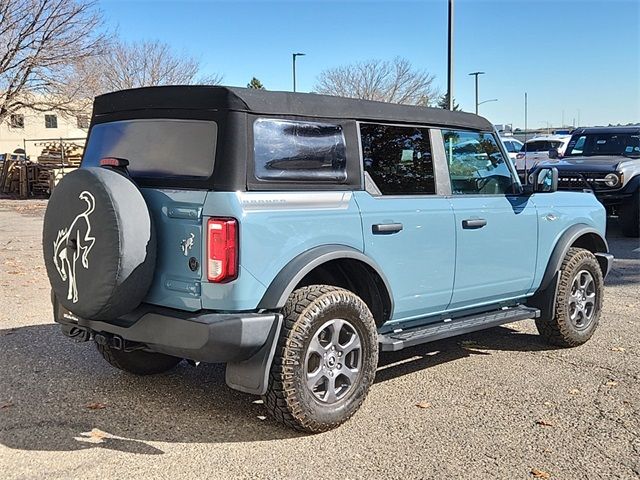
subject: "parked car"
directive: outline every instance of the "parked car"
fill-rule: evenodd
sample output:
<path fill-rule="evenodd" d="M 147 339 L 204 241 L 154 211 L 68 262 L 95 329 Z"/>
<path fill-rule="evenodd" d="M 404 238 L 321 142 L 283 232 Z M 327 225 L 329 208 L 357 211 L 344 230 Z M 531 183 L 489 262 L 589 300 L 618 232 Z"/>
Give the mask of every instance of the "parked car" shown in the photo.
<path fill-rule="evenodd" d="M 501 136 L 502 143 L 504 144 L 506 150 L 509 157 L 515 165 L 516 159 L 518 154 L 521 150 L 524 144 L 524 143 L 520 141 L 513 137 L 509 137 Z"/>
<path fill-rule="evenodd" d="M 575 131 L 570 140 L 562 158 L 547 161 L 542 164 L 559 169 L 559 188 L 563 190 L 576 190 L 591 189 L 610 214 L 618 216 L 624 234 L 631 237 L 640 237 L 640 125 L 631 127 L 613 127 L 581 128 Z M 551 156 L 556 156 L 554 151 Z"/>
<path fill-rule="evenodd" d="M 553 149 L 557 151 L 560 157 L 563 155 L 571 136 L 565 135 L 541 135 L 533 138 L 524 143 L 516 157 L 516 168 L 523 179 L 526 171 L 527 172 L 540 162 L 549 159 L 549 151 Z"/>
<path fill-rule="evenodd" d="M 124 371 L 143 375 L 165 372 L 181 362 L 226 362 L 226 382 L 232 388 L 263 396 L 265 407 L 276 420 L 301 431 L 322 432 L 342 424 L 359 409 L 374 381 L 379 351 L 390 351 L 533 317 L 540 333 L 550 343 L 566 347 L 586 343 L 598 326 L 603 298 L 603 281 L 612 263 L 605 238 L 605 208 L 590 194 L 556 191 L 557 169 L 540 169 L 530 187 L 523 188 L 492 125 L 482 117 L 466 113 L 324 96 L 220 87 L 173 86 L 127 90 L 97 97 L 81 168 L 65 176 L 50 197 L 44 221 L 43 246 L 55 317 L 66 335 L 78 341 L 93 341 L 106 361 Z"/>

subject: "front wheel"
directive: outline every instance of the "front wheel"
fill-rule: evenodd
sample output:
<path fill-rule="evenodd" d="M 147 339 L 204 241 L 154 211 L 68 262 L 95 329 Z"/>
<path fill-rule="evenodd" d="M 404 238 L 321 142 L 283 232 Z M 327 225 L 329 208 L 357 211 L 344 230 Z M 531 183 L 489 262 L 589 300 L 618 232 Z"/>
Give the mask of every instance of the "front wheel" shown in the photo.
<path fill-rule="evenodd" d="M 555 301 L 553 318 L 542 318 L 536 319 L 536 325 L 540 334 L 550 343 L 563 347 L 574 347 L 584 343 L 590 339 L 598 325 L 602 304 L 604 282 L 602 272 L 595 256 L 589 250 L 578 248 L 570 248 L 562 263 L 559 282 Z"/>
<path fill-rule="evenodd" d="M 314 433 L 330 430 L 345 422 L 356 412 L 363 402 L 374 379 L 378 356 L 377 329 L 373 318 L 366 304 L 355 294 L 344 289 L 325 285 L 313 285 L 298 289 L 292 293 L 283 310 L 284 320 L 282 332 L 270 372 L 268 389 L 263 399 L 270 414 L 281 423 L 297 430 Z"/>

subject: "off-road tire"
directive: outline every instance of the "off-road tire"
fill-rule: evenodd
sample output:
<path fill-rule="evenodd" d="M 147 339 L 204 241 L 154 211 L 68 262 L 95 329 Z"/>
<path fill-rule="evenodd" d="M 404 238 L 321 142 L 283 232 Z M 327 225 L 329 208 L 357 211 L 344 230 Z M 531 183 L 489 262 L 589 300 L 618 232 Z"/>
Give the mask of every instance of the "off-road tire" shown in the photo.
<path fill-rule="evenodd" d="M 623 234 L 628 237 L 640 237 L 640 192 L 636 192 L 633 199 L 627 204 L 620 207 L 619 222 Z"/>
<path fill-rule="evenodd" d="M 275 419 L 286 426 L 303 432 L 316 433 L 330 430 L 347 421 L 361 406 L 374 379 L 378 358 L 377 328 L 369 308 L 357 295 L 345 289 L 324 285 L 313 285 L 298 289 L 292 293 L 282 311 L 284 317 L 282 329 L 269 377 L 268 389 L 262 399 L 268 411 Z M 348 321 L 357 331 L 362 347 L 361 352 L 362 356 L 359 377 L 341 399 L 331 404 L 324 403 L 316 398 L 306 382 L 305 363 L 306 354 L 312 340 L 326 322 L 336 318 Z"/>
<path fill-rule="evenodd" d="M 550 343 L 562 347 L 574 347 L 583 344 L 589 340 L 598 326 L 602 305 L 604 282 L 602 272 L 598 262 L 593 253 L 585 249 L 577 248 L 570 248 L 561 265 L 560 275 L 552 318 L 542 318 L 536 319 L 536 326 L 541 336 Z M 593 314 L 589 323 L 582 329 L 577 328 L 570 319 L 569 303 L 573 281 L 579 272 L 587 270 L 592 276 L 595 286 L 595 302 Z"/>
<path fill-rule="evenodd" d="M 182 359 L 172 356 L 160 353 L 150 352 L 139 350 L 128 352 L 114 349 L 108 346 L 96 343 L 97 349 L 106 361 L 114 367 L 127 372 L 138 375 L 150 375 L 163 373 L 170 370 L 179 364 Z"/>

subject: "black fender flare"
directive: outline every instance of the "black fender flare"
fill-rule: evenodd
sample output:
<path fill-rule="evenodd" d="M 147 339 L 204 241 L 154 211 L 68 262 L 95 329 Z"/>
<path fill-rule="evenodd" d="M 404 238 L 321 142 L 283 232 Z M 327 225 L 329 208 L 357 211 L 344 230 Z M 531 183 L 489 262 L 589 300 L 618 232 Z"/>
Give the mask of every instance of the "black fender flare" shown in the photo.
<path fill-rule="evenodd" d="M 630 178 L 627 182 L 625 186 L 622 188 L 621 193 L 626 194 L 632 194 L 640 192 L 640 172 Z"/>
<path fill-rule="evenodd" d="M 564 259 L 569 249 L 579 238 L 586 234 L 594 234 L 597 238 L 596 252 L 594 252 L 603 272 L 603 276 L 606 276 L 611 266 L 612 256 L 608 254 L 609 251 L 607 242 L 597 230 L 586 224 L 575 224 L 567 229 L 558 239 L 550 257 L 540 285 L 538 289 L 534 295 L 528 299 L 527 304 L 532 307 L 539 308 L 541 312 L 540 318 L 544 319 L 553 318 L 553 308 L 555 301 L 560 270 Z"/>
<path fill-rule="evenodd" d="M 391 287 L 386 277 L 377 263 L 360 251 L 350 246 L 335 244 L 313 247 L 297 256 L 283 267 L 270 284 L 258 305 L 258 309 L 266 309 L 270 310 L 282 308 L 298 283 L 310 272 L 315 268 L 327 262 L 338 259 L 351 259 L 360 261 L 372 268 L 382 280 L 387 291 L 391 304 L 390 314 L 393 312 L 394 302 Z"/>
<path fill-rule="evenodd" d="M 586 234 L 594 234 L 599 239 L 596 253 L 609 253 L 608 243 L 596 229 L 586 224 L 575 224 L 567 229 L 560 237 L 556 243 L 548 263 L 542 280 L 539 289 L 540 290 L 546 289 L 551 283 L 555 275 L 560 269 L 562 262 L 566 255 L 569 249 L 577 239 Z M 603 277 L 608 271 L 608 269 L 603 269 Z M 603 266 L 599 257 L 598 262 Z"/>

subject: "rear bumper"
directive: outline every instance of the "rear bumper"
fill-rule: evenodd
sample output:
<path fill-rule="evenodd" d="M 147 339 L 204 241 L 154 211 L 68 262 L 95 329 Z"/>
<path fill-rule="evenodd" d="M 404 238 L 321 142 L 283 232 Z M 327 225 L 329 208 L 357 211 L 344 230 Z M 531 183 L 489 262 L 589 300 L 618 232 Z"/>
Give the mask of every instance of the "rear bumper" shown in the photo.
<path fill-rule="evenodd" d="M 89 334 L 101 342 L 108 342 L 117 348 L 127 349 L 127 345 L 139 348 L 141 343 L 146 349 L 196 361 L 211 363 L 228 362 L 239 362 L 250 358 L 260 350 L 269 340 L 271 332 L 279 327 L 282 315 L 271 313 L 221 313 L 206 311 L 194 313 L 158 307 L 145 304 L 113 323 L 79 318 L 54 300 L 54 313 L 56 321 L 64 326 L 65 334 L 87 338 Z"/>

